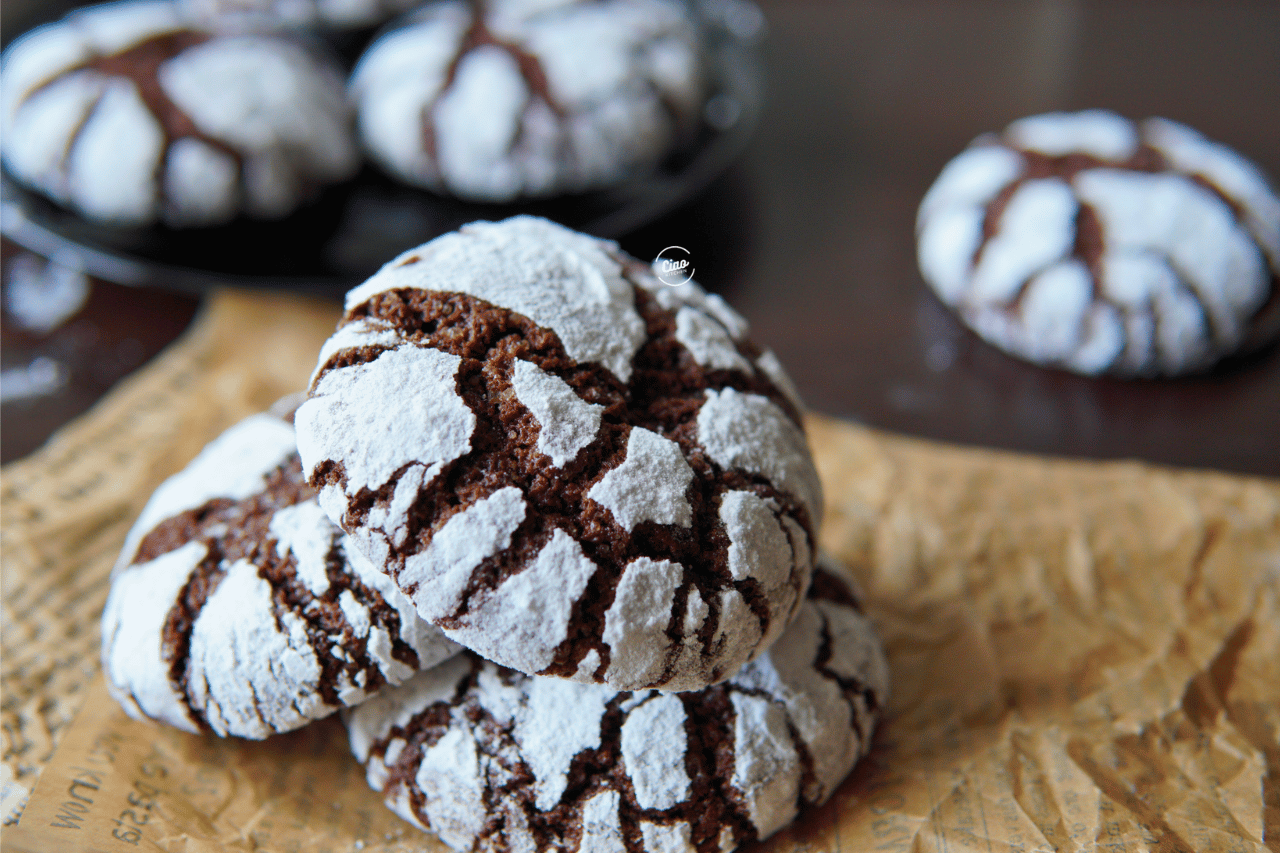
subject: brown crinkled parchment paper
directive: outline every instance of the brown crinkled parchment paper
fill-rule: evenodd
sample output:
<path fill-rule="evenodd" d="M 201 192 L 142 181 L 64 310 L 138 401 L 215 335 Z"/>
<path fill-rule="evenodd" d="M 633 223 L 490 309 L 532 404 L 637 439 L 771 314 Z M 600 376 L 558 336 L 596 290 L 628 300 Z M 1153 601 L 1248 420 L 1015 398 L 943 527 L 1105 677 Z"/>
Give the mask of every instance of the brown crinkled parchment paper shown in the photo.
<path fill-rule="evenodd" d="M 831 802 L 760 846 L 789 853 L 821 851 L 1280 851 L 1280 482 L 1121 463 L 1068 462 L 936 445 L 816 417 L 809 425 L 828 499 L 824 543 L 854 566 L 890 652 L 894 695 L 871 752 Z M 98 618 L 115 552 L 150 491 L 227 425 L 304 386 L 319 346 L 337 319 L 336 307 L 273 296 L 226 293 L 213 297 L 190 334 L 37 453 L 3 471 L 3 806 L 11 817 L 40 777 L 19 824 L 4 829 L 4 846 L 14 850 L 442 851 L 440 844 L 394 817 L 366 787 L 335 719 L 260 744 L 204 738 L 129 719 L 111 702 L 97 674 Z"/>

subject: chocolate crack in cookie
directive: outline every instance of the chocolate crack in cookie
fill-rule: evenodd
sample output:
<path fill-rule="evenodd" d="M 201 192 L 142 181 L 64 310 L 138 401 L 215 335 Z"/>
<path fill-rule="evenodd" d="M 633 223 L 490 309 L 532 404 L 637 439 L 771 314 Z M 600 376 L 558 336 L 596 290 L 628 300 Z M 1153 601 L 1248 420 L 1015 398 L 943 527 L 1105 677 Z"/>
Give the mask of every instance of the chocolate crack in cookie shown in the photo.
<path fill-rule="evenodd" d="M 302 475 L 291 424 L 270 415 L 258 415 L 231 428 L 156 491 L 129 535 L 116 568 L 102 621 L 103 663 L 110 691 L 132 717 L 150 717 L 187 730 L 255 738 L 293 729 L 361 700 L 385 685 L 395 684 L 455 653 L 458 647 L 423 621 L 389 579 L 347 546 L 343 533 L 328 520 Z"/>
<path fill-rule="evenodd" d="M 790 620 L 809 581 L 822 496 L 791 387 L 773 355 L 745 340 L 746 324 L 719 299 L 690 284 L 671 289 L 613 245 L 535 218 L 521 217 L 498 223 L 476 223 L 401 256 L 348 295 L 345 319 L 321 353 L 308 400 L 298 410 L 299 451 L 322 505 L 371 561 L 391 574 L 422 615 L 462 644 L 510 668 L 630 689 L 694 690 L 727 677 L 766 648 Z"/>
<path fill-rule="evenodd" d="M 1234 151 L 1174 122 L 1153 118 L 1137 124 L 1106 111 L 1039 115 L 1014 122 L 1000 135 L 982 136 L 948 165 L 922 201 L 918 222 L 920 268 L 928 284 L 984 339 L 1017 356 L 1083 373 L 1131 376 L 1170 375 L 1202 370 L 1235 351 L 1253 349 L 1271 339 L 1280 325 L 1280 201 L 1258 169 Z"/>
<path fill-rule="evenodd" d="M 872 729 L 887 699 L 887 666 L 880 643 L 840 575 L 819 567 L 808 598 L 794 622 L 767 653 L 726 682 L 693 693 L 612 692 L 607 687 L 522 675 L 465 653 L 345 714 L 355 756 L 366 763 L 368 781 L 394 811 L 460 851 L 578 851 L 582 853 L 724 853 L 748 841 L 765 838 L 791 821 L 801 807 L 823 803 L 869 747 Z"/>

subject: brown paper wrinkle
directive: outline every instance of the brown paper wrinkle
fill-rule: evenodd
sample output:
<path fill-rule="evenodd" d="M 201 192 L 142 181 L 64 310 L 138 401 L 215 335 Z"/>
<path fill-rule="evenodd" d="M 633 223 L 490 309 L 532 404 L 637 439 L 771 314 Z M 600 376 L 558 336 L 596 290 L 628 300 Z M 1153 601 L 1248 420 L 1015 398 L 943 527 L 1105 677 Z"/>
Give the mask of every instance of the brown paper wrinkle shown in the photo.
<path fill-rule="evenodd" d="M 808 425 L 828 501 L 822 544 L 849 563 L 866 594 L 866 609 L 885 639 L 892 675 L 892 699 L 869 752 L 828 803 L 751 850 L 808 853 L 868 851 L 1270 851 L 1280 853 L 1280 482 L 1121 463 L 1071 462 L 936 445 L 814 416 Z M 229 292 L 212 295 L 190 333 L 27 460 L 7 467 L 0 482 L 0 525 L 4 622 L 0 660 L 0 801 L 11 816 L 35 783 L 19 825 L 5 827 L 4 846 L 12 850 L 305 851 L 444 852 L 439 842 L 396 817 L 367 786 L 335 717 L 260 743 L 195 736 L 124 716 L 98 676 L 98 619 L 123 535 L 152 490 L 224 428 L 307 384 L 317 350 L 338 319 L 338 306 L 283 296 Z"/>

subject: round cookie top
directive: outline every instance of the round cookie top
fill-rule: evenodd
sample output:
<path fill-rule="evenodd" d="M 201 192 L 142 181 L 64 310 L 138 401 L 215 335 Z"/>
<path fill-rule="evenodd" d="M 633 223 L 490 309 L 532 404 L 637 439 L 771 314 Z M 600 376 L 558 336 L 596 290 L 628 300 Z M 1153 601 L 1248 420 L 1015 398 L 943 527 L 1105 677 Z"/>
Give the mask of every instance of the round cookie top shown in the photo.
<path fill-rule="evenodd" d="M 366 27 L 380 24 L 395 15 L 417 5 L 417 0 L 179 0 L 180 7 L 194 19 L 210 27 L 240 31 L 322 26 L 337 29 Z"/>
<path fill-rule="evenodd" d="M 228 221 L 241 212 L 272 218 L 287 214 L 323 184 L 347 178 L 360 166 L 339 70 L 295 41 L 270 35 L 219 35 L 191 26 L 170 2 L 122 2 L 78 10 L 17 39 L 4 53 L 0 106 L 5 124 L 2 156 L 15 177 L 87 218 L 115 225 L 139 226 L 161 221 L 174 226 L 210 225 Z"/>
<path fill-rule="evenodd" d="M 922 202 L 917 224 L 919 265 L 926 281 L 983 338 L 1016 356 L 1082 373 L 1130 376 L 1170 375 L 1202 370 L 1232 352 L 1264 343 L 1280 325 L 1280 201 L 1257 168 L 1233 151 L 1176 122 L 1155 118 L 1137 124 L 1107 111 L 1037 115 L 1014 122 L 1001 134 L 983 136 L 947 165 Z"/>
<path fill-rule="evenodd" d="M 611 244 L 534 217 L 518 217 L 498 223 L 474 223 L 401 256 L 347 296 L 345 318 L 320 355 L 309 398 L 297 412 L 299 452 L 322 505 L 375 565 L 385 567 L 424 616 L 456 641 L 512 669 L 611 685 L 615 689 L 696 689 L 729 676 L 776 639 L 804 595 L 821 511 L 821 491 L 790 387 L 774 356 L 745 340 L 746 323 L 721 300 L 690 283 L 673 289 Z"/>
<path fill-rule="evenodd" d="M 869 747 L 873 727 L 887 700 L 888 668 L 880 642 L 842 577 L 820 567 L 800 614 L 770 650 L 727 682 L 691 693 L 613 692 L 604 687 L 519 675 L 466 652 L 345 714 L 353 752 L 366 764 L 367 779 L 397 814 L 436 835 L 455 850 L 685 853 L 726 853 L 742 843 L 767 837 L 793 820 L 800 808 L 824 802 Z"/>
<path fill-rule="evenodd" d="M 499 202 L 607 187 L 654 166 L 695 126 L 704 88 L 699 32 L 685 4 L 671 0 L 456 0 L 430 5 L 373 44 L 358 63 L 350 85 L 362 141 L 373 158 L 401 181 L 473 200 Z"/>
<path fill-rule="evenodd" d="M 459 648 L 416 615 L 413 607 L 388 578 L 348 547 L 342 532 L 327 519 L 302 475 L 291 425 L 269 414 L 243 420 L 205 448 L 185 469 L 162 483 L 131 530 L 115 570 L 102 621 L 104 671 L 112 694 L 132 717 L 150 717 L 187 730 L 255 738 L 293 729 L 359 701 L 386 684 L 395 684 L 455 653 Z"/>

